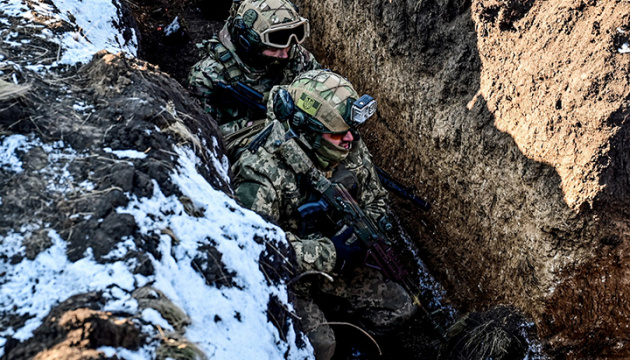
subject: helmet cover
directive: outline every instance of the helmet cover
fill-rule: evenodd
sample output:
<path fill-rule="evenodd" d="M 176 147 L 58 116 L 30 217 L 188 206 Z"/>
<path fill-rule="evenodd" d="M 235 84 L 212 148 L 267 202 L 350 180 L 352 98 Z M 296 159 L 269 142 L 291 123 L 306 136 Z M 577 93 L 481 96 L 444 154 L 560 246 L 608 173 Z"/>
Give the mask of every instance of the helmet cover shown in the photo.
<path fill-rule="evenodd" d="M 341 76 L 333 72 L 325 70 L 311 70 L 298 75 L 289 86 L 288 90 L 295 104 L 296 108 L 307 114 L 310 120 L 315 120 L 323 126 L 319 132 L 326 133 L 344 133 L 350 130 L 348 123 L 344 120 L 349 112 L 353 102 L 359 97 L 348 80 Z"/>

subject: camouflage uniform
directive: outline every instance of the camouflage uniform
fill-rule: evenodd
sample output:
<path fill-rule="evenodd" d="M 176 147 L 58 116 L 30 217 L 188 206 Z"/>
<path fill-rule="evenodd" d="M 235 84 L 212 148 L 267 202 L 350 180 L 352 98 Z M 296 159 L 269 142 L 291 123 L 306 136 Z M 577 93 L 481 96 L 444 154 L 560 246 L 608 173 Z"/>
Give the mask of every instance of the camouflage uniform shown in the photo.
<path fill-rule="evenodd" d="M 294 147 L 308 148 L 309 144 L 301 135 L 296 139 L 286 140 L 287 125 L 273 119 L 271 131 L 264 144 L 253 153 L 245 150 L 232 167 L 235 178 L 235 193 L 242 205 L 270 218 L 286 231 L 288 239 L 294 248 L 302 270 L 318 270 L 332 274 L 336 261 L 335 247 L 329 237 L 316 232 L 308 234 L 301 233 L 300 226 L 301 219 L 297 208 L 307 202 L 315 200 L 318 196 L 304 186 L 304 174 L 313 163 L 308 159 L 304 159 L 305 152 Z M 329 298 L 344 309 L 346 314 L 353 315 L 360 324 L 373 333 L 385 332 L 413 315 L 415 309 L 408 294 L 401 286 L 393 282 L 385 282 L 380 272 L 365 268 L 355 269 L 351 276 L 336 276 L 333 283 L 321 283 L 316 292 L 315 298 Z M 386 191 L 379 182 L 366 147 L 360 139 L 355 141 L 349 155 L 331 171 L 323 172 L 330 180 L 344 183 L 366 214 L 376 221 L 387 212 Z M 328 359 L 334 351 L 334 335 L 328 326 L 315 326 L 326 321 L 323 313 L 307 295 L 299 294 L 299 299 L 295 304 L 298 315 L 303 318 L 302 325 L 306 331 L 313 330 L 308 334 L 318 359 Z"/>
<path fill-rule="evenodd" d="M 316 61 L 310 52 L 300 45 L 293 43 L 290 47 L 288 59 L 275 64 L 260 65 L 260 61 L 243 59 L 239 54 L 237 45 L 233 43 L 230 24 L 235 20 L 233 15 L 218 35 L 197 45 L 205 58 L 194 65 L 189 74 L 188 83 L 192 92 L 201 99 L 205 108 L 221 125 L 245 118 L 252 121 L 251 114 L 246 108 L 233 106 L 223 106 L 216 98 L 216 83 L 221 82 L 232 85 L 239 81 L 265 95 L 265 103 L 271 88 L 276 85 L 288 84 L 299 74 L 306 71 L 320 68 L 320 64 Z M 289 6 L 285 0 L 272 0 L 264 2 L 260 0 L 252 0 L 237 9 L 241 12 L 246 11 L 242 15 L 243 23 L 254 31 L 260 31 L 271 26 L 279 26 L 300 16 Z M 231 127 L 225 127 L 226 133 L 241 128 L 248 120 L 234 122 Z M 261 52 L 264 48 L 264 43 L 254 49 L 248 50 L 252 52 Z M 258 59 L 263 59 L 261 55 L 257 53 Z"/>

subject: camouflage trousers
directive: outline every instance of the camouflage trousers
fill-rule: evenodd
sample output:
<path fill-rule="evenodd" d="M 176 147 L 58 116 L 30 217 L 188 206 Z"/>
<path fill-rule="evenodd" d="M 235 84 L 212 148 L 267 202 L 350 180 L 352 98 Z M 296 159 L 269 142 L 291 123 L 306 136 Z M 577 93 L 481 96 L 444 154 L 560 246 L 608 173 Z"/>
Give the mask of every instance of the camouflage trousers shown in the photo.
<path fill-rule="evenodd" d="M 413 316 L 417 309 L 407 292 L 398 284 L 391 281 L 386 282 L 379 271 L 369 268 L 358 268 L 346 276 L 342 277 L 336 277 L 333 282 L 325 281 L 319 282 L 312 298 L 302 293 L 298 293 L 294 303 L 295 308 L 303 329 L 306 333 L 314 349 L 317 360 L 328 360 L 334 355 L 336 343 L 333 329 L 327 325 L 319 325 L 327 322 L 326 315 L 322 309 L 330 310 L 334 308 L 335 313 L 342 313 L 344 318 L 351 319 L 352 323 L 374 335 L 383 335 L 395 329 Z"/>

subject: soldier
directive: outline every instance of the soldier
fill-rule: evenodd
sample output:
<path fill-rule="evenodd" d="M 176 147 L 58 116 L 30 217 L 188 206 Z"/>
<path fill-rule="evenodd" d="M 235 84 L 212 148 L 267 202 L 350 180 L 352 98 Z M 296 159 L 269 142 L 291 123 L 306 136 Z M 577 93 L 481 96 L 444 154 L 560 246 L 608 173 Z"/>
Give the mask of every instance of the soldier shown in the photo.
<path fill-rule="evenodd" d="M 357 94 L 350 83 L 338 74 L 324 70 L 312 70 L 297 76 L 290 85 L 275 87 L 272 91 L 269 109 L 270 123 L 254 140 L 247 151 L 243 151 L 232 167 L 236 197 L 243 206 L 253 210 L 279 225 L 283 229 L 295 252 L 302 271 L 315 270 L 333 275 L 334 282 L 322 281 L 298 292 L 294 304 L 303 326 L 313 346 L 318 360 L 331 358 L 335 350 L 334 331 L 326 324 L 326 318 L 319 304 L 332 305 L 374 334 L 383 334 L 411 317 L 415 308 L 408 293 L 394 281 L 386 282 L 379 271 L 362 266 L 366 251 L 349 228 L 339 229 L 324 216 L 313 215 L 305 217 L 301 212 L 304 204 L 310 204 L 322 197 L 317 188 L 323 183 L 342 183 L 373 223 L 387 224 L 387 193 L 380 183 L 367 149 L 353 126 L 361 115 L 353 112 L 358 100 Z"/>
<path fill-rule="evenodd" d="M 276 85 L 289 84 L 298 73 L 321 68 L 310 52 L 301 46 L 309 35 L 309 21 L 298 14 L 297 7 L 287 0 L 245 0 L 234 2 L 230 16 L 218 35 L 197 45 L 204 58 L 192 67 L 189 75 L 188 82 L 192 93 L 200 98 L 205 109 L 218 121 L 219 125 L 231 123 L 221 129 L 225 135 L 247 126 L 251 126 L 254 120 L 266 117 L 264 110 L 269 90 Z M 244 106 L 242 99 L 234 99 L 230 94 L 225 92 L 225 87 L 235 87 L 239 82 L 255 90 L 252 99 L 262 105 L 262 114 Z M 243 96 L 246 101 L 252 92 L 246 90 Z"/>

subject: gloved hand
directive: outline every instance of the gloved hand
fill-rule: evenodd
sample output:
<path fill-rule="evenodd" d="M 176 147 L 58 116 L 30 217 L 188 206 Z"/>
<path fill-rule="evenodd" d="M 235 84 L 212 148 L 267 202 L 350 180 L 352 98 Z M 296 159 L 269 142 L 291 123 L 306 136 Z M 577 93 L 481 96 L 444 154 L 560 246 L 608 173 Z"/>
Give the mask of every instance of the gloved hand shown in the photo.
<path fill-rule="evenodd" d="M 353 228 L 344 225 L 331 239 L 335 247 L 337 258 L 335 267 L 335 271 L 340 272 L 346 272 L 362 264 L 365 255 L 365 251 L 361 244 L 361 241 L 355 236 Z"/>

